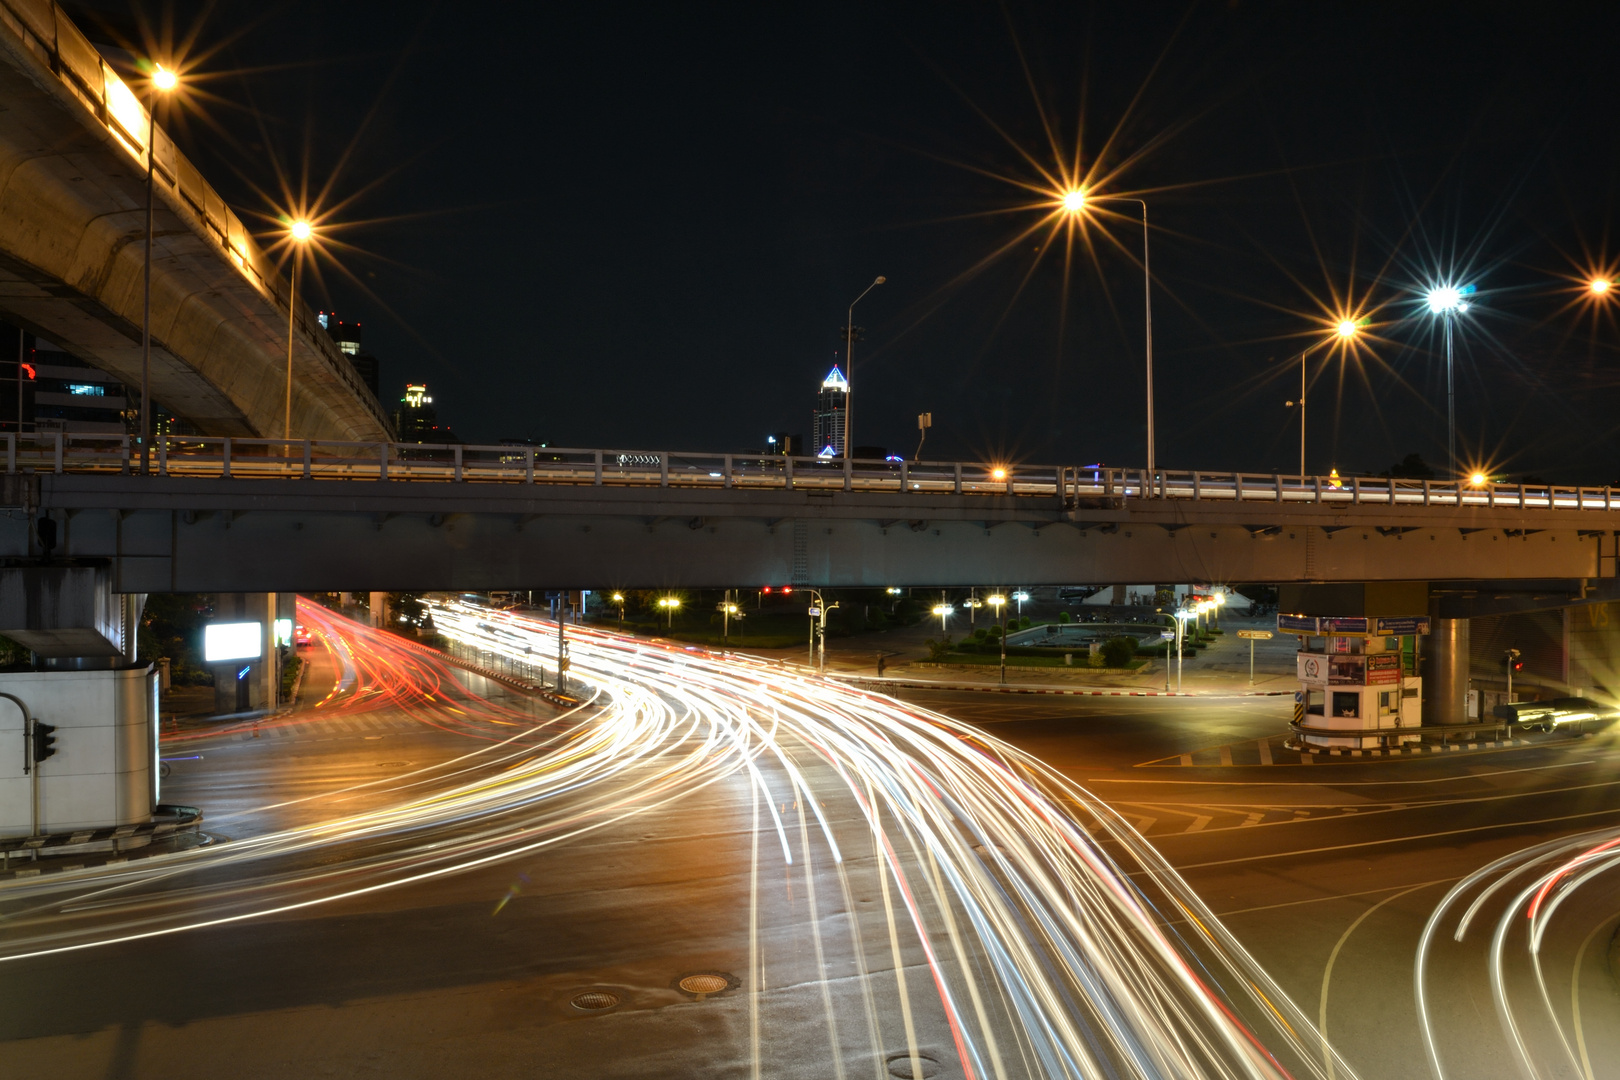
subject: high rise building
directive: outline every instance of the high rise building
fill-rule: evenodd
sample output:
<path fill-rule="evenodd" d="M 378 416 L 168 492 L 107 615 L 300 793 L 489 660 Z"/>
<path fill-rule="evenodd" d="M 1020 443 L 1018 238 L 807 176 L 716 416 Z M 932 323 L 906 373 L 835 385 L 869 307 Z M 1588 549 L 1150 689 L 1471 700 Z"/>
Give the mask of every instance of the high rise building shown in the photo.
<path fill-rule="evenodd" d="M 836 363 L 821 384 L 812 418 L 812 449 L 819 457 L 842 457 L 845 452 L 845 422 L 849 384 Z"/>
<path fill-rule="evenodd" d="M 360 322 L 346 323 L 338 319 L 334 313 L 321 312 L 318 317 L 321 324 L 327 331 L 339 348 L 349 359 L 364 383 L 380 401 L 380 367 L 378 358 L 363 347 L 362 330 Z"/>

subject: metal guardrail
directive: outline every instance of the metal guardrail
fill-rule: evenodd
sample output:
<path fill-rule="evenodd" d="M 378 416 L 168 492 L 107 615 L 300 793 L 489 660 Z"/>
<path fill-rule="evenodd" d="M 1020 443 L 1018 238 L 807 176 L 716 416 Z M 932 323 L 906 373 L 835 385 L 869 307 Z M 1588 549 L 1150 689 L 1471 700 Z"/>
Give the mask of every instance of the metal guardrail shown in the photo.
<path fill-rule="evenodd" d="M 25 48 L 42 61 L 144 171 L 148 164 L 148 135 L 151 131 L 150 161 L 156 183 L 194 213 L 201 232 L 216 243 L 223 254 L 256 289 L 287 311 L 292 289 L 237 216 L 160 126 L 151 125 L 148 109 L 54 0 L 0 0 L 0 22 L 16 33 Z M 371 409 L 385 431 L 392 430 L 385 411 L 349 361 L 319 326 L 308 307 L 301 304 L 295 318 L 299 328 L 349 389 Z"/>
<path fill-rule="evenodd" d="M 152 471 L 175 477 L 418 481 L 730 489 L 892 492 L 1012 497 L 1106 504 L 1135 499 L 1298 505 L 1493 508 L 1600 511 L 1618 510 L 1613 488 L 1546 485 L 1470 485 L 1458 482 L 1193 472 L 1043 465 L 829 459 L 769 455 L 485 445 L 382 443 L 159 435 L 153 442 Z M 18 434 L 2 434 L 6 472 L 128 474 L 140 471 L 138 437 L 68 433 Z"/>

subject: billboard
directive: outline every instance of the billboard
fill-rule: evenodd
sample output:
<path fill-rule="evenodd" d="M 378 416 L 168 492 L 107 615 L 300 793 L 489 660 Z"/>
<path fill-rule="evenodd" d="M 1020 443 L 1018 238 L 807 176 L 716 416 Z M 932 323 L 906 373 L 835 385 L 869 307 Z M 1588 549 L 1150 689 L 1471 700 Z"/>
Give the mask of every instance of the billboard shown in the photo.
<path fill-rule="evenodd" d="M 240 660 L 257 660 L 262 658 L 262 624 L 258 622 L 241 622 L 237 623 L 214 623 L 206 626 L 204 632 L 204 657 L 206 662 L 222 662 Z"/>

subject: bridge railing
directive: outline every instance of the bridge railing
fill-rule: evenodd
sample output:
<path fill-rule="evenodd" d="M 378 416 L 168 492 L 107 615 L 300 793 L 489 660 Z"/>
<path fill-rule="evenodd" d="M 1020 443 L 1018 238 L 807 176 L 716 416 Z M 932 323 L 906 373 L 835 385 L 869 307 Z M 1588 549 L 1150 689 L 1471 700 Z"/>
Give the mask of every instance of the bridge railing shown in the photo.
<path fill-rule="evenodd" d="M 1528 510 L 1616 510 L 1613 488 L 1536 484 L 1505 485 L 1376 477 L 1324 477 L 1243 473 L 1012 464 L 829 459 L 757 454 L 725 454 L 532 446 L 347 442 L 168 435 L 155 438 L 147 467 L 157 475 L 201 478 L 342 480 L 800 490 L 814 492 L 861 491 L 1044 499 L 1067 505 L 1116 505 L 1127 499 L 1180 500 L 1244 503 L 1514 508 Z M 141 469 L 139 439 L 128 436 L 69 433 L 15 434 L 3 433 L 6 472 L 133 474 Z"/>

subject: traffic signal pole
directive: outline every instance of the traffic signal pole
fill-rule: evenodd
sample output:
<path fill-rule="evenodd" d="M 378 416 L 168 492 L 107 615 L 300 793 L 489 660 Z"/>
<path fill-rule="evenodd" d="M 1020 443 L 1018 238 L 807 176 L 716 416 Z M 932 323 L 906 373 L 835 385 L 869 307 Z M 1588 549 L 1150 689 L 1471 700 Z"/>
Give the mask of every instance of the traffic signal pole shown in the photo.
<path fill-rule="evenodd" d="M 21 710 L 24 720 L 23 730 L 24 738 L 24 762 L 25 774 L 30 774 L 32 779 L 30 836 L 39 836 L 39 807 L 38 762 L 35 756 L 35 730 L 36 722 L 27 706 L 19 697 L 0 690 L 0 697 L 11 701 Z"/>

